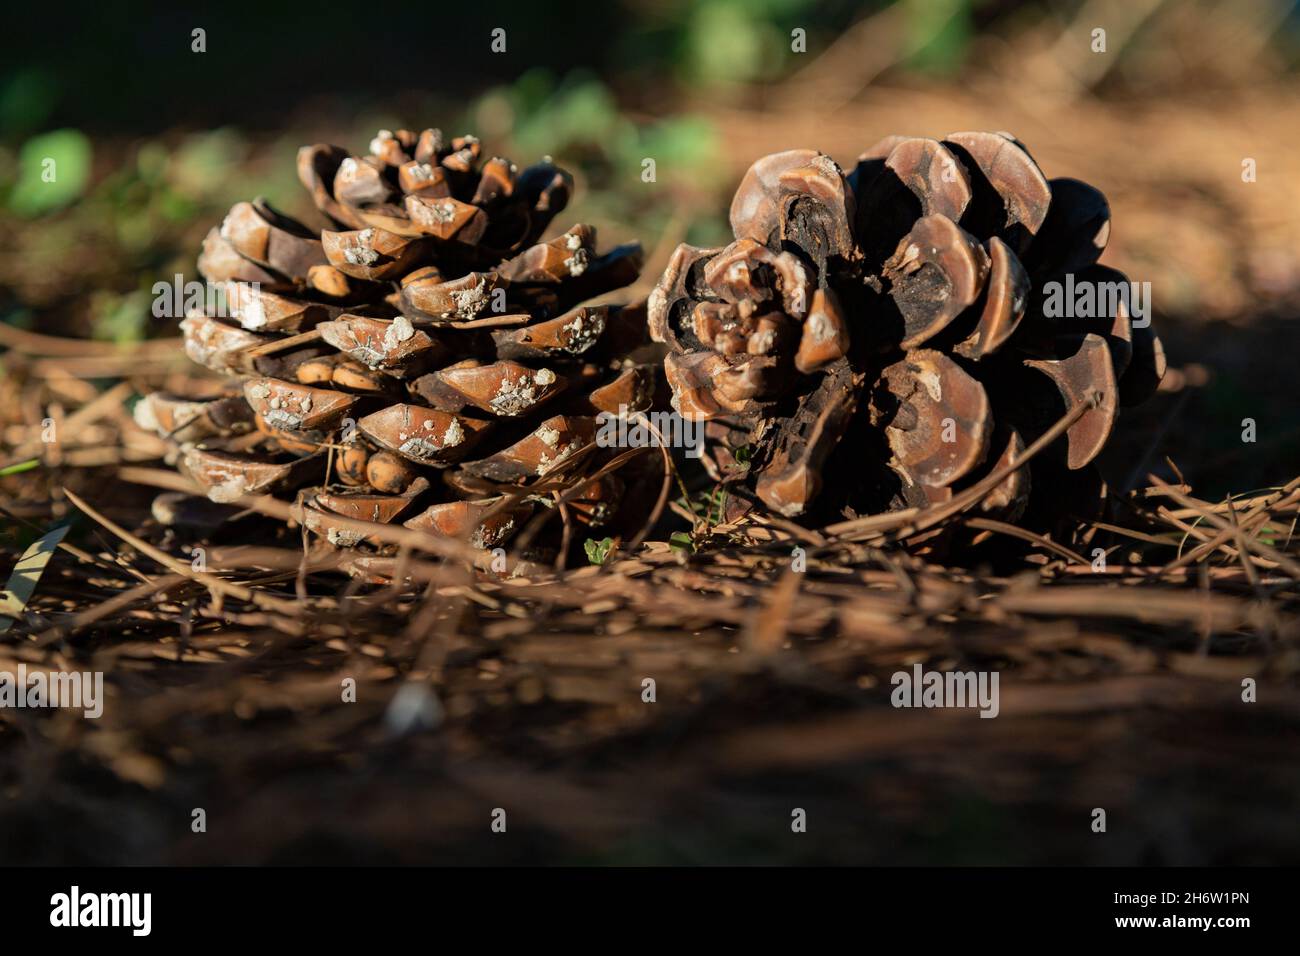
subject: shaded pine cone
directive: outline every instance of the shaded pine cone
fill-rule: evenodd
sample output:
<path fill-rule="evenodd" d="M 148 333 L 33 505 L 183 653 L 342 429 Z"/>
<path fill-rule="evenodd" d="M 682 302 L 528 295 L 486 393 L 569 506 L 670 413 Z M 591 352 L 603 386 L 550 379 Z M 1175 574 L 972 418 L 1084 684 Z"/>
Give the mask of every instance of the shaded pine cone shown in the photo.
<path fill-rule="evenodd" d="M 503 158 L 483 159 L 477 138 L 380 131 L 363 157 L 326 144 L 304 147 L 298 153 L 298 175 L 328 224 L 318 233 L 258 200 L 238 203 L 204 241 L 198 267 L 208 282 L 224 290 L 224 308 L 190 312 L 181 324 L 188 357 L 229 378 L 208 397 L 151 394 L 137 407 L 137 420 L 171 440 L 178 467 L 219 503 L 263 492 L 300 499 L 305 526 L 338 545 L 356 545 L 366 535 L 338 526 L 335 516 L 390 523 L 491 548 L 504 542 L 539 505 L 554 504 L 554 488 L 578 489 L 566 509 L 578 524 L 596 527 L 613 519 L 625 488 L 617 473 L 590 480 L 608 454 L 593 445 L 597 414 L 650 407 L 658 368 L 633 363 L 628 356 L 645 340 L 645 308 L 583 303 L 635 280 L 643 257 L 636 243 L 598 255 L 594 228 L 579 224 L 544 242 L 539 238 L 569 200 L 573 178 L 548 160 L 521 170 Z M 501 494 L 541 483 L 547 486 L 510 503 Z"/>
<path fill-rule="evenodd" d="M 678 247 L 647 303 L 651 336 L 669 347 L 664 367 L 678 413 L 705 422 L 706 463 L 713 477 L 783 515 L 827 518 L 941 503 L 1019 454 L 1072 408 L 1087 406 L 1064 437 L 989 493 L 980 507 L 1002 520 L 1019 520 L 1043 497 L 1045 515 L 1073 489 L 1100 487 L 1092 463 L 1111 433 L 1121 404 L 1140 402 L 1155 389 L 1164 371 L 1164 353 L 1147 320 L 1134 320 L 1120 274 L 1097 263 L 1110 232 L 1108 202 L 1098 190 L 1074 179 L 1047 180 L 1025 148 L 1007 133 L 967 132 L 937 140 L 889 136 L 864 153 L 848 177 L 827 155 L 797 149 L 761 158 L 745 174 L 729 211 L 735 241 L 723 248 Z M 1092 286 L 1111 295 L 1091 317 L 1063 318 L 1049 297 Z"/>

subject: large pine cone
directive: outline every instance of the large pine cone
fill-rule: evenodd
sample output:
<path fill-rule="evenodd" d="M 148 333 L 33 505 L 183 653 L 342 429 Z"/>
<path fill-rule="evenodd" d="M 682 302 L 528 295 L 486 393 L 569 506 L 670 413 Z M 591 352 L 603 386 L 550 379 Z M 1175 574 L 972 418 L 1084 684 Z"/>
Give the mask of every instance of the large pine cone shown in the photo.
<path fill-rule="evenodd" d="M 1089 406 L 1063 438 L 1026 469 L 1017 470 L 982 503 L 985 510 L 1011 520 L 1022 518 L 1037 484 L 1059 503 L 1079 481 L 1110 435 L 1120 405 L 1141 401 L 1156 387 L 1165 367 L 1160 343 L 1145 323 L 1134 324 L 1123 301 L 1098 318 L 1060 318 L 1044 306 L 1047 283 L 1127 282 L 1121 274 L 1096 264 L 1109 235 L 1109 208 L 1100 191 L 1074 179 L 1047 180 L 1023 146 L 1008 134 L 972 132 L 936 139 L 889 137 L 865 152 L 847 178 L 831 158 L 812 150 L 791 150 L 754 162 L 736 193 L 729 215 L 736 241 L 719 250 L 680 245 L 648 302 L 651 335 L 670 348 L 664 366 L 677 412 L 706 422 L 707 464 L 713 474 L 783 515 L 858 514 L 939 503 L 1015 456 L 1072 407 Z"/>
<path fill-rule="evenodd" d="M 262 492 L 301 497 L 307 526 L 337 544 L 356 544 L 361 535 L 335 526 L 331 516 L 390 522 L 491 547 L 504 541 L 543 495 L 499 509 L 500 491 L 544 480 L 577 488 L 608 455 L 592 448 L 597 414 L 650 406 L 656 369 L 626 358 L 645 337 L 645 310 L 582 303 L 636 279 L 642 258 L 635 243 L 597 256 L 594 229 L 580 224 L 543 243 L 538 238 L 569 199 L 573 179 L 548 161 L 520 170 L 496 157 L 480 164 L 480 143 L 468 135 L 446 143 L 438 131 L 378 133 L 366 157 L 351 156 L 337 146 L 315 145 L 299 150 L 297 173 L 329 225 L 318 234 L 259 201 L 238 203 L 205 240 L 198 266 L 205 279 L 223 289 L 227 318 L 192 310 L 181 324 L 187 353 L 196 362 L 233 378 L 208 400 L 154 393 L 139 404 L 136 419 L 172 440 L 178 465 L 218 502 Z M 595 526 L 609 519 L 624 488 L 616 474 L 588 483 L 567 506 L 577 522 Z"/>

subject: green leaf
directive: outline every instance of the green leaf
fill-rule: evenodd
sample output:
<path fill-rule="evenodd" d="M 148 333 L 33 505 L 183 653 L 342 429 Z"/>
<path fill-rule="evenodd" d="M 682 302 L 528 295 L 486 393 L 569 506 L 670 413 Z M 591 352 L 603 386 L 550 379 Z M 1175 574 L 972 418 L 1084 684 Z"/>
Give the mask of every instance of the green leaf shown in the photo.
<path fill-rule="evenodd" d="M 89 180 L 92 163 L 92 149 L 89 140 L 77 130 L 63 129 L 36 136 L 24 143 L 19 154 L 19 176 L 9 200 L 9 205 L 14 212 L 24 216 L 38 216 L 65 206 L 82 195 Z"/>
<path fill-rule="evenodd" d="M 694 541 L 689 533 L 679 531 L 671 534 L 669 541 L 670 548 L 687 553 L 693 553 L 695 549 Z"/>
<path fill-rule="evenodd" d="M 599 541 L 592 539 L 587 539 L 584 544 L 584 549 L 589 562 L 594 565 L 603 565 L 607 559 L 613 546 L 612 538 L 607 537 Z"/>
<path fill-rule="evenodd" d="M 4 468 L 0 468 L 0 477 L 6 477 L 32 470 L 40 466 L 40 458 L 34 458 L 21 462 L 19 462 Z"/>

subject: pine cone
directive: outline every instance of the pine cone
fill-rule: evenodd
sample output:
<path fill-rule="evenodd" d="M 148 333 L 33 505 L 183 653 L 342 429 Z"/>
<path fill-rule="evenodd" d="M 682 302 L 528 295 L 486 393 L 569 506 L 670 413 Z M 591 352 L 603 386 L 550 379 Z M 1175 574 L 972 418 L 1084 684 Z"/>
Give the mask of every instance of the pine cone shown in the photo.
<path fill-rule="evenodd" d="M 1165 368 L 1162 347 L 1145 323 L 1131 323 L 1126 300 L 1099 318 L 1051 318 L 1044 301 L 1051 282 L 1127 282 L 1123 275 L 1096 264 L 1109 235 L 1109 208 L 1101 192 L 1072 178 L 1048 181 L 1022 145 L 1006 133 L 953 133 L 945 141 L 890 136 L 865 152 L 847 178 L 831 158 L 810 149 L 770 154 L 752 165 L 735 194 L 729 216 L 736 241 L 719 250 L 680 245 L 648 301 L 651 336 L 669 347 L 664 367 L 678 413 L 705 422 L 708 470 L 783 515 L 858 514 L 939 503 L 1019 454 L 1068 410 L 1084 403 L 1088 409 L 1031 469 L 1017 470 L 982 501 L 983 509 L 1009 521 L 1021 518 L 1031 501 L 1031 483 L 1055 492 L 1089 485 L 1072 472 L 1087 471 L 1112 431 L 1119 405 L 1140 402 L 1155 389 Z"/>
<path fill-rule="evenodd" d="M 567 488 L 582 484 L 606 457 L 592 446 L 597 413 L 649 407 L 657 369 L 627 359 L 645 335 L 644 308 L 582 304 L 637 278 L 642 250 L 634 243 L 597 256 L 594 228 L 580 224 L 543 243 L 538 238 L 569 200 L 573 178 L 547 160 L 520 171 L 500 157 L 480 163 L 480 142 L 469 135 L 446 143 L 438 130 L 379 132 L 365 157 L 328 145 L 305 146 L 298 154 L 298 175 L 329 224 L 318 234 L 259 200 L 237 204 L 204 241 L 198 267 L 208 282 L 222 287 L 230 319 L 192 310 L 181 324 L 187 353 L 194 361 L 231 377 L 217 395 L 200 401 L 164 394 L 149 395 L 137 408 L 138 421 L 172 440 L 179 467 L 220 503 L 259 492 L 300 497 L 307 527 L 339 545 L 355 545 L 363 536 L 336 526 L 333 516 L 388 522 L 493 547 L 504 541 L 545 493 L 498 508 L 502 491 L 562 479 Z M 567 506 L 577 522 L 594 526 L 610 519 L 623 487 L 614 474 L 590 482 Z"/>

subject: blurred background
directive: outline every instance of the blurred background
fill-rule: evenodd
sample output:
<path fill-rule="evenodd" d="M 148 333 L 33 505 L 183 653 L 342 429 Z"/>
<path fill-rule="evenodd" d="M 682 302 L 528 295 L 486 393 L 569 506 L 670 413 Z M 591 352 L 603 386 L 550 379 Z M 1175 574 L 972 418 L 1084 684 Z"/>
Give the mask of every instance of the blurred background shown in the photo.
<path fill-rule="evenodd" d="M 150 316 L 151 285 L 178 272 L 191 279 L 200 238 L 233 202 L 259 195 L 314 222 L 294 172 L 294 152 L 304 142 L 331 141 L 361 151 L 377 128 L 440 126 L 452 133 L 475 131 L 493 151 L 524 163 L 549 153 L 576 172 L 579 198 L 562 220 L 593 222 L 610 243 L 639 237 L 649 252 L 645 287 L 680 240 L 710 245 L 725 239 L 728 197 L 747 164 L 767 152 L 799 146 L 820 148 L 844 164 L 888 132 L 934 136 L 965 128 L 1009 129 L 1029 146 L 1048 175 L 1086 178 L 1110 196 L 1115 220 L 1108 263 L 1152 284 L 1157 318 L 1174 366 L 1197 362 L 1211 374 L 1203 386 L 1143 410 L 1166 433 L 1158 457 L 1175 447 L 1207 495 L 1275 483 L 1300 468 L 1287 366 L 1300 342 L 1293 319 L 1300 282 L 1300 14 L 1294 0 L 873 0 L 618 0 L 602 3 L 397 6 L 341 12 L 233 3 L 199 13 L 170 7 L 124 17 L 102 9 L 77 14 L 68 29 L 51 29 L 42 9 L 17 10 L 0 72 L 0 326 L 123 342 L 176 333 Z M 1255 417 L 1263 445 L 1243 454 L 1238 421 Z M 42 182 L 43 161 L 57 162 L 57 183 Z M 641 180 L 645 158 L 655 159 L 656 182 Z M 490 49 L 496 29 L 504 30 L 505 52 Z"/>

